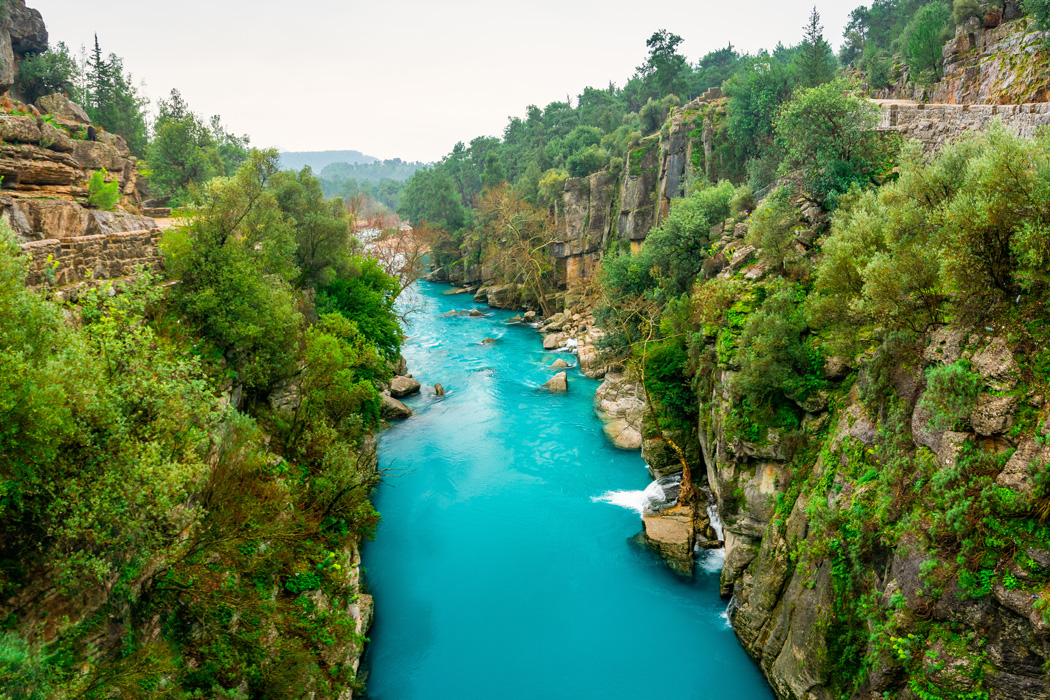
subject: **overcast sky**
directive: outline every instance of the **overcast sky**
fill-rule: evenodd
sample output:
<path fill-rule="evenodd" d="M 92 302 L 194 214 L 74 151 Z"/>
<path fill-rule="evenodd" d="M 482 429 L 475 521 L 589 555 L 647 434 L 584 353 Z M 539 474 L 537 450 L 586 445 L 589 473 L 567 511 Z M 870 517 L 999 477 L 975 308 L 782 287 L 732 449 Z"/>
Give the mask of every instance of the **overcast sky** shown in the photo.
<path fill-rule="evenodd" d="M 577 95 L 586 86 L 622 85 L 644 59 L 646 38 L 663 27 L 683 37 L 681 49 L 691 62 L 729 42 L 745 52 L 798 42 L 814 0 L 670 0 L 665 2 L 557 0 L 502 2 L 495 0 L 297 0 L 165 0 L 28 0 L 29 6 L 41 10 L 53 43 L 64 41 L 75 51 L 91 43 L 97 31 L 103 52 L 119 54 L 152 101 L 177 87 L 194 110 L 207 116 L 219 113 L 232 132 L 250 134 L 254 145 L 299 151 L 353 149 L 381 158 L 432 161 L 444 156 L 456 142 L 480 135 L 500 135 L 509 115 L 524 115 L 525 107 Z M 847 16 L 863 0 L 817 0 L 827 38 L 837 49 Z"/>

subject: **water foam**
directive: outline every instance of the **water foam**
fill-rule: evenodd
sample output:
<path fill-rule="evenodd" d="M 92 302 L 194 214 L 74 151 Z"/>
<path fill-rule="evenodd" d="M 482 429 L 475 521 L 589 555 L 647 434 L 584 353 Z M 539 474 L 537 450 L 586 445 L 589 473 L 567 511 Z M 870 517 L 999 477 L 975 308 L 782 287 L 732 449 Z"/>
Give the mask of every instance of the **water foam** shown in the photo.
<path fill-rule="evenodd" d="M 628 491 L 626 490 L 609 491 L 600 496 L 592 497 L 592 502 L 601 503 L 606 503 L 635 511 L 640 515 L 643 513 L 645 506 L 648 502 L 648 498 L 645 491 L 639 490 Z"/>

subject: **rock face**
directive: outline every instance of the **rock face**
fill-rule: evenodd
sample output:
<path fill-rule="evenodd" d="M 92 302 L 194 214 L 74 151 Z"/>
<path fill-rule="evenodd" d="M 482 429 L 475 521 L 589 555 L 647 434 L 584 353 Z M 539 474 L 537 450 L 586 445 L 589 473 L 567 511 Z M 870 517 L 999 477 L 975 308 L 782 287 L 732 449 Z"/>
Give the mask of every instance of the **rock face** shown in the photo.
<path fill-rule="evenodd" d="M 40 12 L 26 6 L 24 0 L 7 0 L 5 7 L 6 16 L 0 24 L 0 92 L 7 91 L 14 85 L 19 62 L 26 53 L 40 53 L 48 49 L 48 34 Z"/>
<path fill-rule="evenodd" d="M 724 370 L 713 383 L 712 395 L 701 397 L 700 437 L 709 484 L 716 496 L 725 530 L 726 556 L 721 582 L 722 594 L 733 599 L 729 618 L 744 648 L 760 665 L 778 697 L 785 700 L 831 700 L 841 695 L 835 661 L 826 653 L 833 636 L 827 621 L 841 619 L 842 583 L 833 572 L 841 560 L 833 553 L 803 555 L 836 540 L 837 530 L 827 524 L 845 522 L 858 503 L 870 503 L 871 487 L 860 477 L 866 456 L 890 439 L 885 415 L 869 415 L 857 388 L 803 421 L 801 428 L 826 436 L 823 449 L 800 456 L 787 436 L 772 431 L 759 442 L 749 442 L 725 429 L 733 407 L 727 387 L 733 382 L 733 370 Z M 1018 577 L 1009 589 L 995 582 L 987 593 L 963 592 L 963 572 L 952 555 L 934 550 L 913 534 L 863 555 L 875 618 L 892 627 L 894 637 L 919 639 L 917 650 L 929 661 L 924 682 L 941 691 L 972 692 L 978 688 L 974 669 L 982 663 L 983 691 L 989 700 L 1033 700 L 1050 697 L 1050 683 L 1043 669 L 1050 656 L 1050 628 L 1034 605 L 1039 594 L 1025 589 L 1022 579 L 1030 574 L 1017 567 L 1011 556 L 989 564 Z M 1004 467 L 992 476 L 998 486 L 1015 493 L 1023 504 L 1035 491 L 1029 467 L 1050 460 L 1050 449 L 1030 434 L 1006 437 L 1021 411 L 1021 398 L 1006 393 L 1018 382 L 1017 363 L 1004 340 L 942 329 L 933 333 L 916 366 L 905 363 L 891 374 L 890 383 L 909 413 L 893 439 L 912 438 L 898 448 L 910 455 L 902 481 L 911 484 L 910 469 L 925 462 L 934 473 L 952 474 L 963 466 L 969 444 L 1017 445 Z M 929 415 L 918 409 L 926 368 L 955 361 L 968 356 L 985 384 L 971 417 L 972 432 L 934 431 L 929 425 Z M 909 698 L 907 680 L 920 672 L 885 654 L 852 698 L 865 700 L 889 696 Z M 947 647 L 934 630 L 958 630 L 964 640 Z M 803 473 L 801 495 L 789 496 Z M 861 363 L 859 385 L 864 385 L 866 367 Z M 939 591 L 924 594 L 934 580 Z M 658 526 L 673 532 L 671 523 Z M 1031 405 L 1045 405 L 1041 397 Z"/>
<path fill-rule="evenodd" d="M 1041 103 L 1050 100 L 1050 53 L 1046 44 L 1050 32 L 1039 32 L 1030 17 L 1004 23 L 988 30 L 975 18 L 957 27 L 955 38 L 944 46 L 945 63 L 942 78 L 932 91 L 931 101 L 940 103 L 963 104 Z"/>

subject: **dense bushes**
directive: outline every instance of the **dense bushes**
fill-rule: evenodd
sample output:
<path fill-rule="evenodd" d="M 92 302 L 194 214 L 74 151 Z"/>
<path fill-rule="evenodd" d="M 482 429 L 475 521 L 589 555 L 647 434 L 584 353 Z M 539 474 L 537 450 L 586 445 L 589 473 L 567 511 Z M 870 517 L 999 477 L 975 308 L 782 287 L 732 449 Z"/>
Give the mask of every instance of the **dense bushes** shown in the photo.
<path fill-rule="evenodd" d="M 70 615 L 54 625 L 46 644 L 15 613 L 0 638 L 0 697 L 153 697 L 157 678 L 165 677 L 164 697 L 293 697 L 305 690 L 330 699 L 359 686 L 350 666 L 336 662 L 363 642 L 348 604 L 355 591 L 347 570 L 354 537 L 371 535 L 378 520 L 368 498 L 378 476 L 366 440 L 380 419 L 378 384 L 386 379 L 401 336 L 391 301 L 397 285 L 375 265 L 336 245 L 303 251 L 315 238 L 303 232 L 333 212 L 318 205 L 316 181 L 306 172 L 274 180 L 276 153 L 253 153 L 235 175 L 208 183 L 199 215 L 164 236 L 165 263 L 180 284 L 164 287 L 147 273 L 117 291 L 106 286 L 81 294 L 76 324 L 67 323 L 58 306 L 24 287 L 26 266 L 10 233 L 0 235 L 0 594 L 24 596 L 33 610 L 43 596 L 67 606 Z M 319 315 L 312 296 L 292 283 L 316 284 L 330 268 L 343 294 Z M 304 277 L 297 262 L 314 271 Z"/>
<path fill-rule="evenodd" d="M 1045 266 L 1050 259 L 1050 206 L 1045 194 L 1050 186 L 1047 147 L 1049 133 L 1028 141 L 996 127 L 984 134 L 968 137 L 943 149 L 932 162 L 926 163 L 919 148 L 906 150 L 898 180 L 870 193 L 851 195 L 835 219 L 817 271 L 816 292 L 810 303 L 813 324 L 827 329 L 830 341 L 849 346 L 858 329 L 878 323 L 883 330 L 906 329 L 919 333 L 947 319 L 949 300 L 953 314 L 979 318 L 1023 294 L 1043 295 L 1046 290 Z"/>

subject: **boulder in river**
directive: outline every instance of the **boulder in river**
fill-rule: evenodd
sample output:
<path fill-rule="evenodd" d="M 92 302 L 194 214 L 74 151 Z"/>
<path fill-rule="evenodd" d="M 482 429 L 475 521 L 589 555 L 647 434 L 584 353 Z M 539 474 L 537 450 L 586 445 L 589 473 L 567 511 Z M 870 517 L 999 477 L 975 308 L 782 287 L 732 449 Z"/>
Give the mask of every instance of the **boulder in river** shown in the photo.
<path fill-rule="evenodd" d="M 523 316 L 523 320 L 526 322 L 532 322 L 536 321 L 537 317 L 537 312 L 531 310 L 526 312 Z"/>
<path fill-rule="evenodd" d="M 566 361 L 562 359 L 557 359 L 549 368 L 556 369 L 566 369 L 570 367 L 570 366 Z"/>
<path fill-rule="evenodd" d="M 483 345 L 490 345 L 494 344 L 498 342 L 498 339 L 493 338 L 489 337 L 487 337 L 481 341 L 482 346 Z"/>
<path fill-rule="evenodd" d="M 390 387 L 390 393 L 392 397 L 399 399 L 419 392 L 421 387 L 421 383 L 410 377 L 400 376 L 396 376 L 391 380 Z"/>
<path fill-rule="evenodd" d="M 382 396 L 381 415 L 383 419 L 390 420 L 396 420 L 407 419 L 413 415 L 412 411 L 401 402 L 388 394 L 384 393 Z"/>
<path fill-rule="evenodd" d="M 521 315 L 517 315 L 505 321 L 508 324 L 521 324 L 524 320 Z"/>
<path fill-rule="evenodd" d="M 560 393 L 567 392 L 568 388 L 567 372 L 560 372 L 543 385 L 543 387 L 553 393 Z"/>
<path fill-rule="evenodd" d="M 543 341 L 543 350 L 553 350 L 558 348 L 568 337 L 562 333 L 554 333 L 546 336 Z"/>
<path fill-rule="evenodd" d="M 470 291 L 466 288 L 452 288 L 452 289 L 445 291 L 443 295 L 456 295 L 468 293 Z"/>
<path fill-rule="evenodd" d="M 436 383 L 434 386 L 434 391 L 436 396 L 444 396 L 446 393 L 444 388 L 441 383 Z"/>
<path fill-rule="evenodd" d="M 476 309 L 472 309 L 469 313 L 470 318 L 471 317 L 483 317 L 484 313 Z"/>
<path fill-rule="evenodd" d="M 691 507 L 675 507 L 655 513 L 647 512 L 642 516 L 646 542 L 661 554 L 675 571 L 685 575 L 691 575 L 693 567 L 693 551 L 695 540 L 695 513 Z"/>

